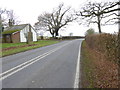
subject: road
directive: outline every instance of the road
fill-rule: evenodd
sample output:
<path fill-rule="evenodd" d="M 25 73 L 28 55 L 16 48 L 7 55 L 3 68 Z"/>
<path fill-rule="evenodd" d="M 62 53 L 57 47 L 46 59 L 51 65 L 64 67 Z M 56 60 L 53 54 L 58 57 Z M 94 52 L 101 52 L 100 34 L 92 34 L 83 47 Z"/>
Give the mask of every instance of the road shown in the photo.
<path fill-rule="evenodd" d="M 56 44 L 43 47 L 16 54 L 5 57 L 2 58 L 2 72 L 0 75 L 3 78 L 0 78 L 0 79 L 2 82 L 2 88 L 74 88 L 74 86 L 76 75 L 76 70 L 78 59 L 79 54 L 79 49 L 81 45 L 82 40 L 71 40 L 67 41 L 63 41 L 59 43 Z"/>

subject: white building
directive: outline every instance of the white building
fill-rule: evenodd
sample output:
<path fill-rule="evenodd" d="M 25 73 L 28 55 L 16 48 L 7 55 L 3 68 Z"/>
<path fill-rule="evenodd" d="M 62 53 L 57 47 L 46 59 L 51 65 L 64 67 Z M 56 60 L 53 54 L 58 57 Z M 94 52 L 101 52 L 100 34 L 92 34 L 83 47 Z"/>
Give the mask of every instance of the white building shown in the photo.
<path fill-rule="evenodd" d="M 15 25 L 10 27 L 6 30 L 3 32 L 3 34 L 4 42 L 11 43 L 26 42 L 27 42 L 28 38 L 30 41 L 37 41 L 37 34 L 33 27 L 29 24 L 23 24 L 19 25 Z"/>

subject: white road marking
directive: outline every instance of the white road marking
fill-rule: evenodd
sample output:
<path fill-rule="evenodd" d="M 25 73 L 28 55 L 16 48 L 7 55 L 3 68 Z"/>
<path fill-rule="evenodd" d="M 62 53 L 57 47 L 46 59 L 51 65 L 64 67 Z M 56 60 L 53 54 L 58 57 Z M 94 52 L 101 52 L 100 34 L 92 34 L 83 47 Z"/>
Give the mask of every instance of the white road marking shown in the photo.
<path fill-rule="evenodd" d="M 0 74 L 0 81 L 3 80 L 8 77 L 21 70 L 36 62 L 45 57 L 49 55 L 63 47 L 67 45 L 72 42 L 72 41 L 56 48 L 49 51 L 45 53 L 30 60 L 15 67 L 4 72 Z"/>
<path fill-rule="evenodd" d="M 50 53 L 52 51 L 55 49 L 51 50 L 30 60 L 25 62 L 25 63 L 23 63 L 11 69 L 10 69 L 0 74 L 0 76 L 8 73 L 11 72 L 12 70 L 14 70 L 26 64 L 32 62 L 33 60 L 35 60 L 39 58 L 42 56 L 46 55 L 46 54 Z M 56 49 L 56 48 L 55 48 Z"/>
<path fill-rule="evenodd" d="M 80 65 L 80 53 L 81 43 L 80 41 L 79 49 L 77 62 L 76 71 L 75 79 L 74 84 L 74 88 L 76 88 L 74 89 L 79 88 L 79 77 Z"/>

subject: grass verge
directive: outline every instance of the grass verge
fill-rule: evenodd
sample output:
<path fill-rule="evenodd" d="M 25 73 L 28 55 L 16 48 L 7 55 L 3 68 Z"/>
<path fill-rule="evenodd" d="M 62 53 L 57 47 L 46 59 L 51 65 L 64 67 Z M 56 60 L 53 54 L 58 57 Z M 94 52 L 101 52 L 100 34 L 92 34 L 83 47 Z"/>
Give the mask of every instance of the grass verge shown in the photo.
<path fill-rule="evenodd" d="M 31 44 L 21 43 L 2 43 L 2 58 L 3 56 L 7 56 L 13 54 L 14 54 L 25 51 L 37 48 L 49 45 L 54 44 L 59 42 L 60 41 L 52 40 L 40 40 L 42 41 L 34 42 L 29 43 Z"/>
<path fill-rule="evenodd" d="M 82 75 L 81 73 L 81 78 L 82 84 L 81 82 L 82 88 L 93 88 L 93 80 L 94 82 L 93 77 L 92 72 L 93 74 L 92 65 L 93 67 L 90 55 L 88 49 L 86 45 L 86 42 L 84 41 L 82 42 L 81 55 L 81 71 Z"/>

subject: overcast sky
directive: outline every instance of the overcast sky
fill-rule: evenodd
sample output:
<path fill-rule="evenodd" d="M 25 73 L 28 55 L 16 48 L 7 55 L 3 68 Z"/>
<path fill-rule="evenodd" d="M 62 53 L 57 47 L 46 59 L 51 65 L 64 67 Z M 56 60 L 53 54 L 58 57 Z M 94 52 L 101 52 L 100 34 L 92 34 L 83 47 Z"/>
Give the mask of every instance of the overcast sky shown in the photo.
<path fill-rule="evenodd" d="M 89 1 L 100 1 L 98 2 L 103 1 L 101 2 L 107 1 L 105 0 L 0 0 L 0 8 L 5 8 L 9 10 L 13 10 L 15 14 L 18 18 L 19 21 L 21 21 L 21 24 L 29 23 L 33 26 L 36 21 L 37 23 L 37 19 L 39 15 L 46 11 L 47 12 L 49 12 L 53 10 L 53 8 L 57 7 L 59 4 L 63 2 L 65 5 L 66 6 L 73 6 L 71 7 L 77 10 L 79 10 L 80 6 L 84 4 Z M 65 30 L 61 31 L 61 35 L 69 35 L 72 31 L 73 35 L 79 35 L 83 36 L 87 29 L 92 27 L 93 28 L 96 30 L 94 31 L 98 31 L 97 26 L 98 25 L 91 26 L 91 27 L 87 27 L 80 25 L 77 24 L 79 23 L 71 23 Z M 110 33 L 117 32 L 118 30 L 118 26 L 116 25 L 112 25 L 114 26 L 110 26 L 102 27 L 102 31 Z M 106 0 L 108 1 L 114 1 L 116 0 Z"/>

